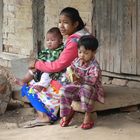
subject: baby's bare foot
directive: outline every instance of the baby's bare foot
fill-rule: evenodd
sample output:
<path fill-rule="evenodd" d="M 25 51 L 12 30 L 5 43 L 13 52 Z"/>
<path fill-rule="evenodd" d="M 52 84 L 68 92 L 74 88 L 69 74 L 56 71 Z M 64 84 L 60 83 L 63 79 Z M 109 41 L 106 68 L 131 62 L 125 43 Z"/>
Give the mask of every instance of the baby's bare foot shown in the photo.
<path fill-rule="evenodd" d="M 37 92 L 41 92 L 44 87 L 43 87 L 39 85 L 34 85 L 33 87 Z"/>
<path fill-rule="evenodd" d="M 25 84 L 22 80 L 18 78 L 14 78 L 13 82 L 17 85 L 22 86 Z"/>

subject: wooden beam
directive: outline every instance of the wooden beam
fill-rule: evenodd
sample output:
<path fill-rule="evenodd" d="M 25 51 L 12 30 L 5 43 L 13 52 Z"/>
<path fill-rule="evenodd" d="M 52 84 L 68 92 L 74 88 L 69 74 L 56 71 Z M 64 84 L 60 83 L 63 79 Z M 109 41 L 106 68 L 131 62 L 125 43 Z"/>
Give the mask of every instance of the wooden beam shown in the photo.
<path fill-rule="evenodd" d="M 118 78 L 131 80 L 140 81 L 140 76 L 136 75 L 135 77 L 135 75 L 123 74 L 113 73 L 105 71 L 102 71 L 102 75 L 105 76 L 114 77 Z"/>
<path fill-rule="evenodd" d="M 124 107 L 135 105 L 136 105 L 140 104 L 140 93 L 139 89 L 134 89 L 126 87 L 114 86 L 104 86 L 105 94 L 105 102 L 106 103 L 102 104 L 98 102 L 95 103 L 95 106 L 93 111 L 100 111 L 112 109 Z M 74 102 L 73 101 L 72 106 L 76 111 L 83 112 L 83 110 L 81 110 L 80 103 L 81 102 Z"/>

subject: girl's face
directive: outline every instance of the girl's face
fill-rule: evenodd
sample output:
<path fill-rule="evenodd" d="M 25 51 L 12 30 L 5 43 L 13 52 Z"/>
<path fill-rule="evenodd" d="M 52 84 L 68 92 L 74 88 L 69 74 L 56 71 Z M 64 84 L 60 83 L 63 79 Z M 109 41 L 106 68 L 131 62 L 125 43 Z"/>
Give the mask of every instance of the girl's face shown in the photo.
<path fill-rule="evenodd" d="M 64 36 L 68 36 L 74 33 L 75 32 L 76 32 L 77 27 L 79 23 L 77 22 L 73 23 L 69 17 L 62 14 L 61 16 L 60 14 L 59 22 L 59 26 L 58 24 L 61 34 Z"/>
<path fill-rule="evenodd" d="M 56 35 L 52 33 L 47 33 L 46 37 L 46 41 L 47 47 L 48 48 L 52 50 L 53 50 L 59 47 L 59 46 L 62 42 L 62 39 L 61 39 Z"/>
<path fill-rule="evenodd" d="M 80 46 L 80 48 L 78 48 L 78 56 L 80 59 L 82 64 L 87 63 L 95 57 L 95 51 L 85 49 L 85 47 L 84 46 Z"/>

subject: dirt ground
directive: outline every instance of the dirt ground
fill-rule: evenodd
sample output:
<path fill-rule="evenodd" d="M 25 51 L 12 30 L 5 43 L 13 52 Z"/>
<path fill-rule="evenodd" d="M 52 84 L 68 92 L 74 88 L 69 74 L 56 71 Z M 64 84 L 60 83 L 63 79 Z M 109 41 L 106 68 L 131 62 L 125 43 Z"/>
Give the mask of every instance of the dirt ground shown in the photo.
<path fill-rule="evenodd" d="M 96 120 L 96 124 L 95 127 L 89 130 L 81 130 L 80 125 L 82 120 L 77 117 L 78 115 L 74 118 L 73 122 L 70 127 L 61 128 L 59 124 L 59 121 L 57 122 L 53 125 L 48 125 L 39 127 L 29 128 L 23 128 L 24 123 L 34 118 L 35 116 L 34 110 L 31 108 L 27 110 L 19 106 L 16 108 L 8 109 L 5 114 L 0 116 L 0 140 L 140 140 L 140 109 L 134 112 L 121 112 L 119 109 L 115 110 L 106 111 L 102 112 L 98 112 L 98 116 Z"/>

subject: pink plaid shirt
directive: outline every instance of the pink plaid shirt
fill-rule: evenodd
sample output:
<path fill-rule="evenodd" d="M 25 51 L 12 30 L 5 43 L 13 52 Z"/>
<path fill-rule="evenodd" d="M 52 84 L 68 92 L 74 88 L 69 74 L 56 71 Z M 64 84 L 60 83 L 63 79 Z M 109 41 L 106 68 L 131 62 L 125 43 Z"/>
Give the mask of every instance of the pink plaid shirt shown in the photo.
<path fill-rule="evenodd" d="M 104 103 L 104 93 L 102 84 L 101 79 L 102 79 L 101 76 L 101 70 L 99 64 L 96 59 L 90 61 L 90 63 L 86 64 L 81 66 L 80 64 L 80 60 L 81 59 L 77 58 L 72 62 L 71 66 L 72 70 L 74 70 L 75 73 L 81 78 L 83 82 L 82 84 L 85 84 L 90 85 L 95 87 L 97 95 L 97 100 L 101 102 L 102 103 Z"/>

